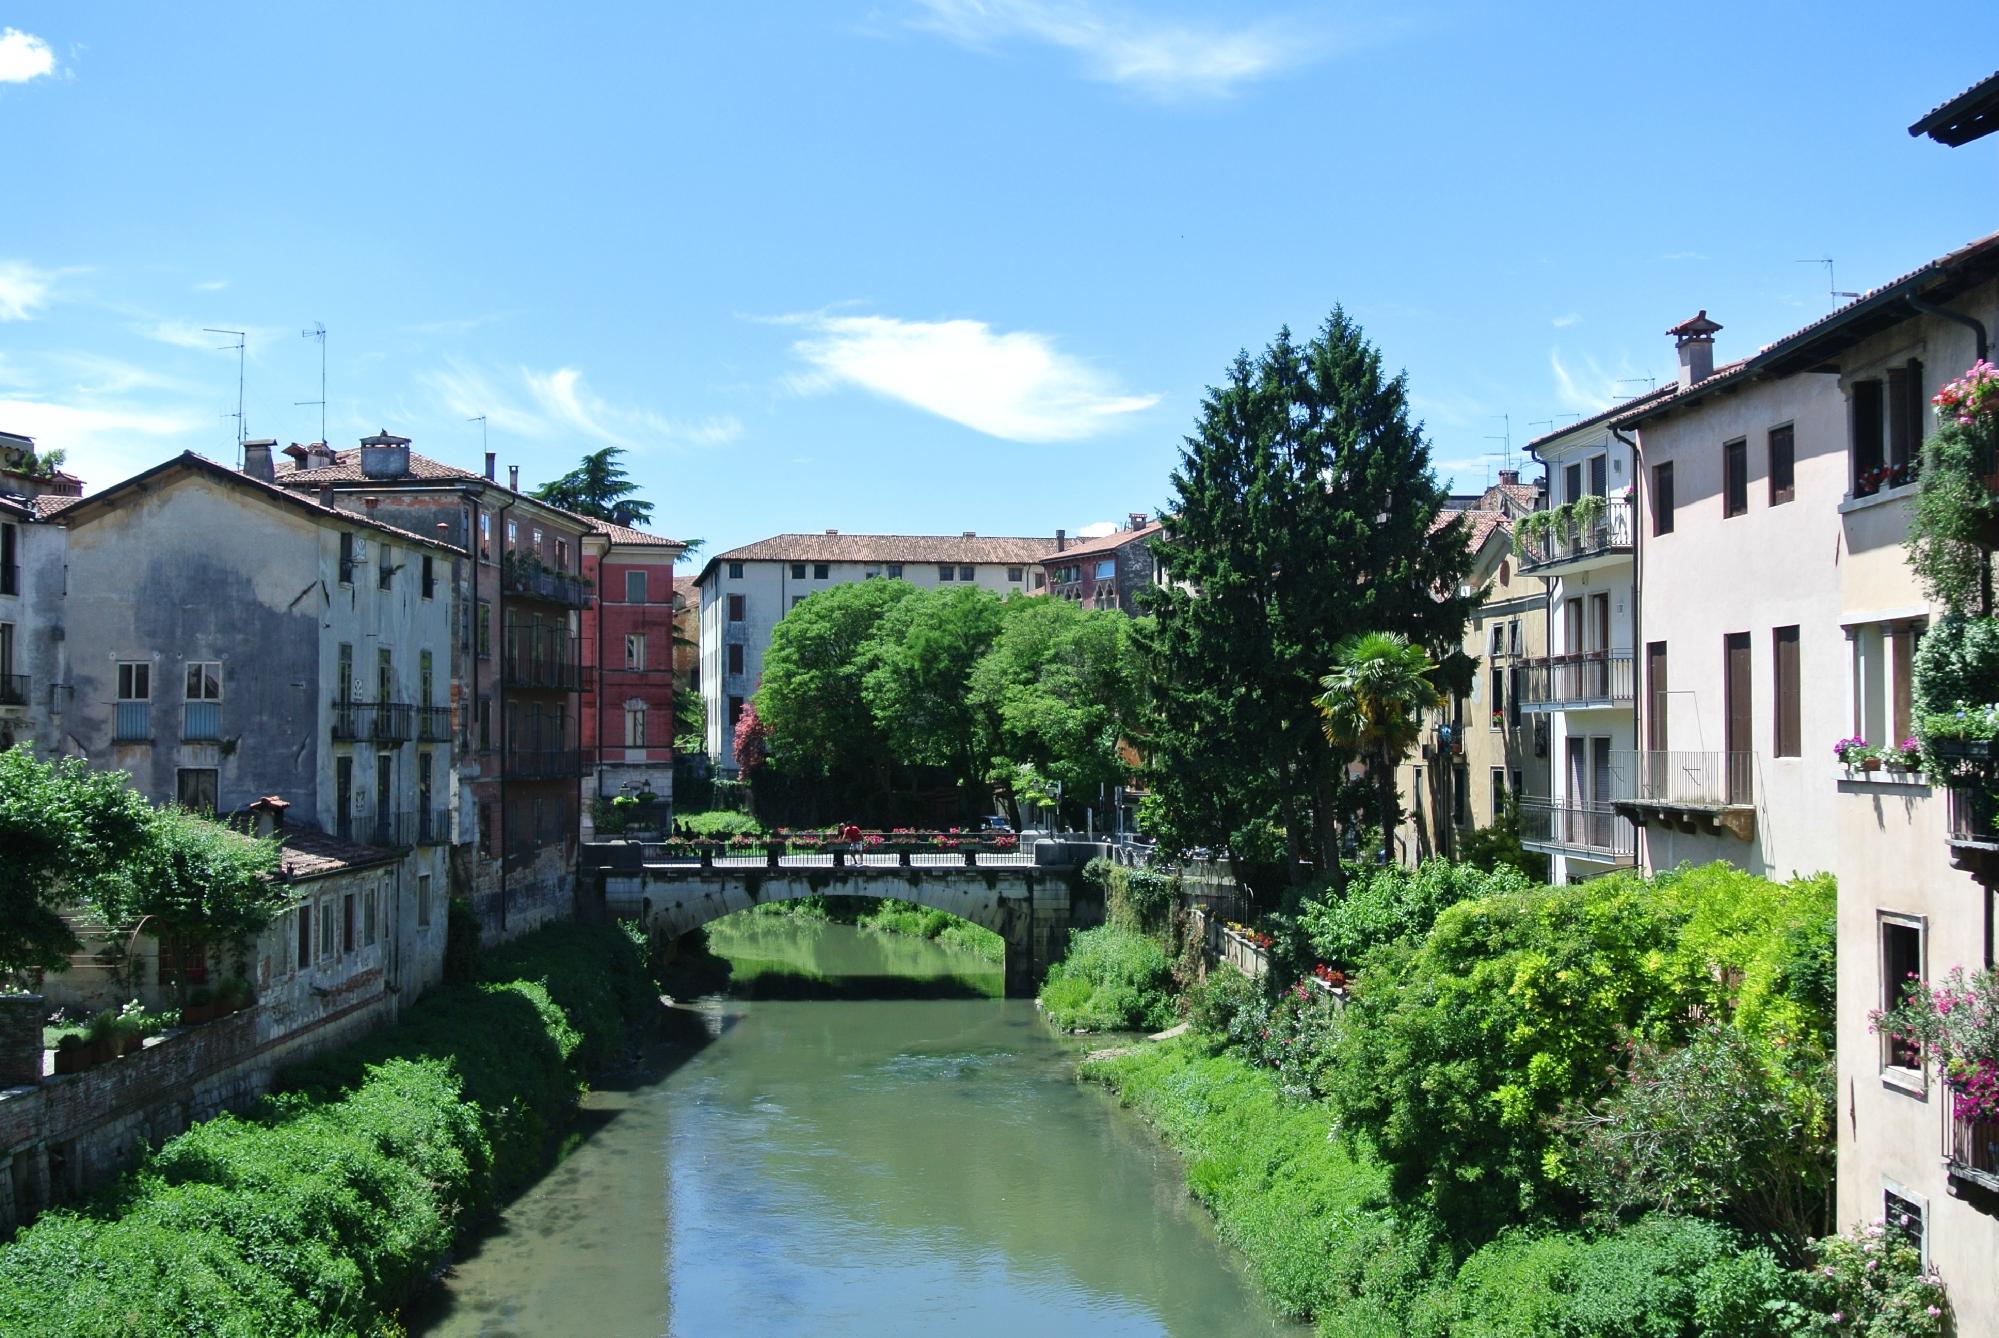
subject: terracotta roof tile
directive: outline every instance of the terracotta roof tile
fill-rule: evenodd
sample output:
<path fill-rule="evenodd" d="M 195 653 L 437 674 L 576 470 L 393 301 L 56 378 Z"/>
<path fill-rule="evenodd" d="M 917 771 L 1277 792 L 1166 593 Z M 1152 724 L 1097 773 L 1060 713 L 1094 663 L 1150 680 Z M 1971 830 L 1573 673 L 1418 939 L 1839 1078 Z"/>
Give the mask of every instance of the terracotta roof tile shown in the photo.
<path fill-rule="evenodd" d="M 332 875 L 354 869 L 392 862 L 399 857 L 393 852 L 346 841 L 313 828 L 287 828 L 281 832 L 280 873 L 286 881 L 296 881 Z"/>
<path fill-rule="evenodd" d="M 1009 565 L 1031 565 L 1054 548 L 1054 537 L 948 536 L 789 533 L 775 536 L 716 555 L 707 562 L 697 583 L 721 561 L 819 561 Z"/>
<path fill-rule="evenodd" d="M 1136 530 L 1120 530 L 1109 535 L 1072 544 L 1058 551 L 1051 548 L 1035 560 L 1043 564 L 1114 552 L 1132 543 L 1145 541 L 1164 531 L 1161 522 L 1153 521 Z"/>
<path fill-rule="evenodd" d="M 83 498 L 76 496 L 45 494 L 32 498 L 30 504 L 40 518 L 47 519 L 80 502 Z"/>

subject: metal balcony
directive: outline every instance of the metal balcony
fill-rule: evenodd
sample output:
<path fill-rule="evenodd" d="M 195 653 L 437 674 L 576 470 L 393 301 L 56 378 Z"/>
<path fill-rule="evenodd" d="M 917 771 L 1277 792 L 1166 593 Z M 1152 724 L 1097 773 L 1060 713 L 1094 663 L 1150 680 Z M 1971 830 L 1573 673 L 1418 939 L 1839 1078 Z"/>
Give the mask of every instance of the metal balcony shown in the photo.
<path fill-rule="evenodd" d="M 343 701 L 337 700 L 331 704 L 332 715 L 331 736 L 337 740 L 352 740 L 365 739 L 379 743 L 399 744 L 411 738 L 413 708 L 405 703 Z"/>
<path fill-rule="evenodd" d="M 1601 514 L 1586 525 L 1556 523 L 1549 531 L 1523 539 L 1519 545 L 1520 571 L 1546 577 L 1611 565 L 1630 556 L 1633 552 L 1634 514 L 1630 498 L 1605 498 Z"/>
<path fill-rule="evenodd" d="M 1605 863 L 1625 863 L 1635 858 L 1635 828 L 1610 802 L 1578 803 L 1523 797 L 1519 802 L 1521 844 L 1525 847 L 1543 853 L 1577 856 Z"/>
<path fill-rule="evenodd" d="M 440 742 L 449 741 L 451 737 L 451 711 L 449 707 L 424 706 L 415 708 L 417 739 L 426 742 Z"/>
<path fill-rule="evenodd" d="M 1753 752 L 1699 752 L 1645 751 L 1613 753 L 1613 771 L 1629 778 L 1618 787 L 1633 797 L 1613 801 L 1618 812 L 1641 826 L 1655 820 L 1684 830 L 1727 831 L 1744 840 L 1753 837 L 1755 816 Z"/>
<path fill-rule="evenodd" d="M 1999 1192 L 1999 1121 L 1950 1117 L 1949 1122 L 1950 1144 L 1945 1158 L 1949 1177 L 1974 1183 L 1988 1191 Z"/>
<path fill-rule="evenodd" d="M 428 846 L 449 844 L 451 840 L 451 826 L 449 809 L 419 809 L 416 815 L 415 845 Z"/>
<path fill-rule="evenodd" d="M 502 665 L 504 685 L 511 688 L 568 692 L 578 692 L 582 688 L 584 672 L 580 657 L 580 639 L 567 636 L 534 635 L 522 629 L 509 629 Z"/>
<path fill-rule="evenodd" d="M 116 705 L 114 725 L 114 742 L 151 742 L 150 701 L 118 701 Z"/>
<path fill-rule="evenodd" d="M 573 747 L 525 749 L 510 748 L 504 759 L 504 772 L 509 777 L 523 779 L 565 779 L 581 775 L 581 751 Z"/>
<path fill-rule="evenodd" d="M 1634 657 L 1630 651 L 1597 651 L 1559 656 L 1527 659 L 1523 662 L 1519 700 L 1523 712 L 1543 712 L 1574 709 L 1632 707 L 1635 697 Z"/>
<path fill-rule="evenodd" d="M 538 600 L 576 609 L 588 608 L 591 599 L 590 588 L 582 578 L 537 567 L 532 563 L 509 561 L 502 564 L 501 585 L 509 596 Z"/>
<path fill-rule="evenodd" d="M 0 675 L 0 707 L 27 707 L 30 703 L 32 685 L 30 675 L 8 673 Z"/>

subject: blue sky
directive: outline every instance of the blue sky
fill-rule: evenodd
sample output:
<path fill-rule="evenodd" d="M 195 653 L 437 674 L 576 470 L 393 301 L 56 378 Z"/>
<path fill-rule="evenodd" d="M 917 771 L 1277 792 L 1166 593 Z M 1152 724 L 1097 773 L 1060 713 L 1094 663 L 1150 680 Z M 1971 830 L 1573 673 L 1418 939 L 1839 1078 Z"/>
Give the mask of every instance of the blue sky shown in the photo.
<path fill-rule="evenodd" d="M 1864 289 L 1999 225 L 1999 137 L 1954 151 L 1906 136 L 1908 122 L 1992 71 L 1989 0 L 1950 4 L 1181 6 L 1086 0 L 817 0 L 813 3 L 586 6 L 33 4 L 0 9 L 0 127 L 9 197 L 0 210 L 0 429 L 34 433 L 99 487 L 185 447 L 233 458 L 236 363 L 203 326 L 248 330 L 248 434 L 304 441 L 317 435 L 319 357 L 301 329 L 328 327 L 329 435 L 342 446 L 385 426 L 436 457 L 476 467 L 483 412 L 493 450 L 538 483 L 604 443 L 626 444 L 662 531 L 724 547 L 783 530 L 1048 533 L 1163 505 L 1181 437 L 1232 354 L 1344 304 L 1409 381 L 1444 476 L 1481 486 L 1510 419 L 1513 444 L 1674 372 L 1667 326 L 1703 307 L 1724 324 L 1716 355 L 1735 358 L 1830 309 L 1824 255 L 1843 289 Z"/>

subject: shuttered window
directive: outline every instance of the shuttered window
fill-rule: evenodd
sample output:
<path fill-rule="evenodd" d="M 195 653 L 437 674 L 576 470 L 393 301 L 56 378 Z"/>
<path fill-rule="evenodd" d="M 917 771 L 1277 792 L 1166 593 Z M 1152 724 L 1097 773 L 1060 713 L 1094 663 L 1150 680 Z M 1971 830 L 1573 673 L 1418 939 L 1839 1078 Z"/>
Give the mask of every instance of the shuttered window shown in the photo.
<path fill-rule="evenodd" d="M 1673 466 L 1672 462 L 1663 462 L 1654 466 L 1652 470 L 1653 488 L 1652 498 L 1653 534 L 1657 536 L 1673 533 L 1675 507 Z"/>
<path fill-rule="evenodd" d="M 1724 517 L 1734 517 L 1744 514 L 1747 509 L 1748 479 L 1747 464 L 1747 439 L 1739 439 L 1723 444 L 1724 501 Z"/>
<path fill-rule="evenodd" d="M 1773 652 L 1775 723 L 1773 755 L 1779 757 L 1801 756 L 1800 702 L 1799 627 L 1791 626 L 1773 629 Z"/>
<path fill-rule="evenodd" d="M 1769 504 L 1775 506 L 1790 502 L 1795 496 L 1795 446 L 1793 425 L 1787 424 L 1770 430 L 1768 437 L 1769 469 Z"/>

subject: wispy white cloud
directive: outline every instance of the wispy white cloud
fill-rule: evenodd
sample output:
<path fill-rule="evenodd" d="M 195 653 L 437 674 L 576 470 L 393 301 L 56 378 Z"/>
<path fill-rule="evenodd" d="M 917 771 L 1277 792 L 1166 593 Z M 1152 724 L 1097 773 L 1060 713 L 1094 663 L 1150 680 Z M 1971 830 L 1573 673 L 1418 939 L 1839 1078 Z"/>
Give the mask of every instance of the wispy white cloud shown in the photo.
<path fill-rule="evenodd" d="M 199 292 L 215 292 L 227 289 L 230 285 L 231 281 L 227 279 L 214 279 L 193 283 L 192 290 Z"/>
<path fill-rule="evenodd" d="M 492 313 L 465 318 L 444 319 L 399 327 L 400 333 L 424 337 L 460 335 L 506 319 L 508 313 Z"/>
<path fill-rule="evenodd" d="M 52 51 L 45 39 L 10 27 L 0 29 L 0 83 L 24 83 L 55 72 L 56 62 Z"/>
<path fill-rule="evenodd" d="M 282 340 L 282 347 L 289 348 L 297 336 L 290 330 L 277 327 L 226 323 L 229 332 L 218 333 L 214 330 L 195 325 L 187 320 L 145 320 L 131 326 L 132 331 L 147 339 L 179 348 L 200 351 L 211 351 L 234 348 L 233 331 L 243 331 L 248 358 L 256 362 L 265 351 Z"/>
<path fill-rule="evenodd" d="M 455 414 L 467 418 L 484 415 L 491 429 L 540 440 L 578 436 L 640 452 L 650 447 L 711 447 L 737 439 L 743 428 L 731 414 L 687 420 L 669 418 L 645 407 L 612 404 L 589 389 L 579 368 L 565 367 L 546 372 L 522 367 L 499 373 L 455 359 L 447 359 L 444 368 L 420 374 L 419 381 Z"/>
<path fill-rule="evenodd" d="M 1570 312 L 1552 318 L 1551 323 L 1556 329 L 1563 329 L 1571 327 L 1581 322 L 1583 318 L 1580 313 Z"/>
<path fill-rule="evenodd" d="M 1310 62 L 1353 39 L 1338 41 L 1326 30 L 1277 21 L 1230 25 L 1173 23 L 1137 9 L 1127 10 L 1085 0 L 917 0 L 920 10 L 912 25 L 964 46 L 986 50 L 1018 39 L 1041 43 L 1075 53 L 1089 77 L 1166 99 L 1231 96 L 1242 86 Z"/>
<path fill-rule="evenodd" d="M 124 479 L 181 450 L 194 448 L 219 459 L 231 459 L 235 443 L 233 427 L 219 424 L 214 416 L 187 409 L 23 398 L 0 400 L 0 422 L 9 430 L 37 438 L 40 445 L 65 451 L 69 468 L 96 488 Z"/>
<path fill-rule="evenodd" d="M 1709 258 L 1706 254 L 1690 250 L 1680 250 L 1661 254 L 1660 260 L 1670 262 L 1695 261 L 1704 261 Z"/>
<path fill-rule="evenodd" d="M 1614 365 L 1605 366 L 1594 355 L 1585 355 L 1580 366 L 1575 366 L 1564 360 L 1559 347 L 1550 350 L 1550 362 L 1555 396 L 1564 412 L 1588 416 L 1646 392 L 1657 384 L 1653 377 L 1621 355 Z"/>
<path fill-rule="evenodd" d="M 0 321 L 17 321 L 30 319 L 52 299 L 56 281 L 62 272 L 39 268 L 22 261 L 0 261 Z"/>
<path fill-rule="evenodd" d="M 937 322 L 906 321 L 887 317 L 834 315 L 822 312 L 776 317 L 776 323 L 798 326 L 807 332 L 792 348 L 813 369 L 789 379 L 792 388 L 802 393 L 822 392 L 841 385 L 857 386 L 916 407 L 997 438 L 1027 442 L 1079 440 L 1108 432 L 1159 401 L 1158 395 L 1126 393 L 1087 362 L 1059 351 L 1051 337 L 1033 332 L 997 332 L 984 322 L 963 319 Z"/>

